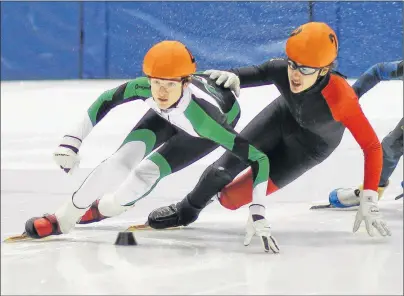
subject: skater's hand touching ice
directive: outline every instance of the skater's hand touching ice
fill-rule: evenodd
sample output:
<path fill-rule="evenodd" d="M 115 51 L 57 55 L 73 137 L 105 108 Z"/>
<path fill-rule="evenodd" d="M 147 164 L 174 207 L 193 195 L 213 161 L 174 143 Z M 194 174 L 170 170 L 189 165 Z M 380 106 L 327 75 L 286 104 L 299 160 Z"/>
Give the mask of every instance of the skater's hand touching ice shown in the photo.
<path fill-rule="evenodd" d="M 249 217 L 247 222 L 246 231 L 244 242 L 244 245 L 247 246 L 249 245 L 254 235 L 258 236 L 264 248 L 265 252 L 269 252 L 270 250 L 274 253 L 279 253 L 279 249 L 278 244 L 275 239 L 271 234 L 271 230 L 268 222 L 265 218 L 265 208 L 261 205 L 254 204 L 250 206 L 250 210 Z"/>
<path fill-rule="evenodd" d="M 353 232 L 356 232 L 359 228 L 364 219 L 367 231 L 370 236 L 374 236 L 374 228 L 383 236 L 391 236 L 391 232 L 386 224 L 382 219 L 378 206 L 378 192 L 371 190 L 362 190 L 360 196 L 360 205 L 357 212 L 354 223 Z"/>

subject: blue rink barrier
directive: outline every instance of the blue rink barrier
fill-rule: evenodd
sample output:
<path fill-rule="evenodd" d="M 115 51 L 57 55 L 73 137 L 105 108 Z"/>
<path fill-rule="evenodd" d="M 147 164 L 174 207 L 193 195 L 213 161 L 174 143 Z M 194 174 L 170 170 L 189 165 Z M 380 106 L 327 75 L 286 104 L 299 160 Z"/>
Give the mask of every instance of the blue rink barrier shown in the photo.
<path fill-rule="evenodd" d="M 292 29 L 307 21 L 324 21 L 330 24 L 337 33 L 340 43 L 338 70 L 353 79 L 377 62 L 402 59 L 403 47 L 403 2 L 300 2 L 1 2 L 1 80 L 106 78 L 123 79 L 142 75 L 141 65 L 144 54 L 156 42 L 166 39 L 176 39 L 186 43 L 197 59 L 199 69 L 219 68 L 223 69 L 261 63 L 270 58 L 284 56 L 285 41 Z"/>

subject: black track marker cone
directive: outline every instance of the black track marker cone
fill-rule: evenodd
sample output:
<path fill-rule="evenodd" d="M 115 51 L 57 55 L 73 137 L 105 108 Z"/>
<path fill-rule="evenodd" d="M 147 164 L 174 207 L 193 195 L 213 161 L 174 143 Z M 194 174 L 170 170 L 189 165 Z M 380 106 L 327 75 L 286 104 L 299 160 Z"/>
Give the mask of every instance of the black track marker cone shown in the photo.
<path fill-rule="evenodd" d="M 137 245 L 137 242 L 132 232 L 119 232 L 119 233 L 115 242 L 115 245 L 126 245 L 124 246 L 133 245 Z"/>

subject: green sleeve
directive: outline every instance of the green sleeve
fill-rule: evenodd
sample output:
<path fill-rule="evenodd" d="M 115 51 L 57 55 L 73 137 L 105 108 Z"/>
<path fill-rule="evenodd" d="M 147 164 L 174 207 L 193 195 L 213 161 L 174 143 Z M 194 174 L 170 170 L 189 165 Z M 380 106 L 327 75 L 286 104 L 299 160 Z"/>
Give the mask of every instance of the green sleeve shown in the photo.
<path fill-rule="evenodd" d="M 129 102 L 135 100 L 144 100 L 151 97 L 150 85 L 147 77 L 140 77 L 125 83 L 113 89 L 106 91 L 100 95 L 97 99 L 90 107 L 87 112 L 93 125 L 94 126 L 101 121 L 104 116 L 111 110 L 115 107 L 121 104 Z"/>
<path fill-rule="evenodd" d="M 269 161 L 267 156 L 262 152 L 250 144 L 244 139 L 240 137 L 236 131 L 227 125 L 221 124 L 215 120 L 202 108 L 194 101 L 192 100 L 185 111 L 185 115 L 192 125 L 194 129 L 200 136 L 211 140 L 230 151 L 240 159 L 252 165 L 254 180 L 254 187 L 259 184 L 268 181 L 269 175 Z"/>

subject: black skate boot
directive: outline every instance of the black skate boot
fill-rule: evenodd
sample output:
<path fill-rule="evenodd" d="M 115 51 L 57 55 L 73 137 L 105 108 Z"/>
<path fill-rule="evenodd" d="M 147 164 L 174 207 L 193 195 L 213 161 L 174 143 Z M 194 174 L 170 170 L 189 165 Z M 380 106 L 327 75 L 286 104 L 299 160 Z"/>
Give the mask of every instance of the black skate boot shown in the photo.
<path fill-rule="evenodd" d="M 149 214 L 147 223 L 151 228 L 158 229 L 162 229 L 181 226 L 186 226 L 196 221 L 199 215 L 203 208 L 199 208 L 195 207 L 189 203 L 187 196 L 180 202 L 176 204 L 172 204 L 168 206 L 161 207 L 154 210 Z"/>

